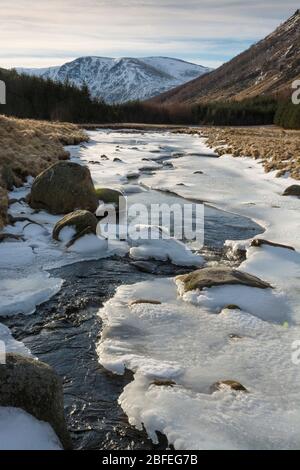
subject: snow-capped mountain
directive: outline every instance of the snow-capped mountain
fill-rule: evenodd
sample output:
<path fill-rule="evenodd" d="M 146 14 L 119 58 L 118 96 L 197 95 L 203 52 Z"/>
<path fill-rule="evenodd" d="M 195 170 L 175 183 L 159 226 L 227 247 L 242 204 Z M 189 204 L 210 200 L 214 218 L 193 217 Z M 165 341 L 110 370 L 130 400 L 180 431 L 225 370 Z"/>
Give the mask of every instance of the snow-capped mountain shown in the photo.
<path fill-rule="evenodd" d="M 109 103 L 120 103 L 132 100 L 142 100 L 150 98 L 189 81 L 202 75 L 210 71 L 211 69 L 174 58 L 158 57 L 136 58 L 122 58 L 118 59 L 99 57 L 82 57 L 61 66 L 38 69 L 31 69 L 17 68 L 19 72 L 51 79 L 62 82 L 67 80 L 79 87 L 87 85 L 93 97 L 102 98 Z"/>

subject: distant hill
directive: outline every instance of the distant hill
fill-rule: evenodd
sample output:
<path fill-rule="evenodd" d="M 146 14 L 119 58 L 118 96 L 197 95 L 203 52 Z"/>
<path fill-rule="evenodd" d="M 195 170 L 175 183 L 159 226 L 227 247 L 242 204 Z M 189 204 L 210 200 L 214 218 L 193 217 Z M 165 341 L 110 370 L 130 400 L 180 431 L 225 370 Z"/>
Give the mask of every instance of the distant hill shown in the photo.
<path fill-rule="evenodd" d="M 144 100 L 189 81 L 212 70 L 202 66 L 177 59 L 164 57 L 130 58 L 123 58 L 117 59 L 101 57 L 82 57 L 61 66 L 38 69 L 30 69 L 18 68 L 17 71 L 46 79 L 49 78 L 58 82 L 68 81 L 78 87 L 87 86 L 93 98 L 102 98 L 108 103 L 122 103 L 134 100 Z"/>
<path fill-rule="evenodd" d="M 284 95 L 289 93 L 292 81 L 300 77 L 300 10 L 297 10 L 294 15 L 281 25 L 270 35 L 222 66 L 208 74 L 154 98 L 151 102 L 159 104 L 175 104 L 182 103 L 191 104 L 227 100 L 240 100 L 266 94 L 275 95 Z"/>

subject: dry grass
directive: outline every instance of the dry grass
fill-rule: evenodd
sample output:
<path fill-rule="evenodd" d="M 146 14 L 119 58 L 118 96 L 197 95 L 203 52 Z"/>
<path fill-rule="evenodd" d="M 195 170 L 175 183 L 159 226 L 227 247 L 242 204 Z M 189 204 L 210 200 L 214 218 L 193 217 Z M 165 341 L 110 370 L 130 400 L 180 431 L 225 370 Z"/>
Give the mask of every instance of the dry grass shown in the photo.
<path fill-rule="evenodd" d="M 48 167 L 59 160 L 64 160 L 69 158 L 69 154 L 64 150 L 63 145 L 73 145 L 87 140 L 87 136 L 84 131 L 75 125 L 62 123 L 53 123 L 44 121 L 22 120 L 0 116 L 0 228 L 2 228 L 6 221 L 8 203 L 7 192 L 14 186 L 21 186 L 28 175 L 35 176 Z"/>
<path fill-rule="evenodd" d="M 207 138 L 208 145 L 214 149 L 220 155 L 227 153 L 231 153 L 235 156 L 247 156 L 261 160 L 266 172 L 277 170 L 277 176 L 281 176 L 287 172 L 296 180 L 300 180 L 300 131 L 284 130 L 275 126 L 269 127 L 207 127 L 199 129 L 182 129 L 181 132 L 193 133 L 197 133 Z"/>

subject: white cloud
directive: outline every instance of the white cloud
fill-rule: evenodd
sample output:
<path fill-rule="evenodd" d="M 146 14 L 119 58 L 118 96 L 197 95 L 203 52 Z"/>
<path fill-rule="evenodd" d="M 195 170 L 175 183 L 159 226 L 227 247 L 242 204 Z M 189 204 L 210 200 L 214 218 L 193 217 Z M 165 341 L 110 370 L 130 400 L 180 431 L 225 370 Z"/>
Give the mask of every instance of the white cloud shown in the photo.
<path fill-rule="evenodd" d="M 34 66 L 58 64 L 81 55 L 133 56 L 150 55 L 168 55 L 184 58 L 195 57 L 202 63 L 217 63 L 243 49 L 245 40 L 254 41 L 271 32 L 277 24 L 291 14 L 297 7 L 298 1 L 266 1 L 262 3 L 256 0 L 185 0 L 103 0 L 53 0 L 46 2 L 35 0 L 1 0 L 0 40 L 1 44 L 0 59 L 0 66 L 14 66 L 19 65 Z M 244 41 L 239 43 L 235 40 Z"/>

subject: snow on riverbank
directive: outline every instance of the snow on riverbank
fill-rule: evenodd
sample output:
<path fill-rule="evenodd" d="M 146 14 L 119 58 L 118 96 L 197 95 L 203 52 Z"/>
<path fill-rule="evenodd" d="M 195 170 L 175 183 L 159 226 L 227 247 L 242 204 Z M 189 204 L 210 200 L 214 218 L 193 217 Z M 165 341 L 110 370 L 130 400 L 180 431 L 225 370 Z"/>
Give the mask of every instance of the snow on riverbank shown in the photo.
<path fill-rule="evenodd" d="M 299 448 L 300 420 L 300 366 L 292 360 L 293 344 L 300 339 L 300 199 L 282 196 L 284 189 L 294 182 L 289 178 L 276 179 L 274 174 L 265 174 L 259 163 L 251 159 L 226 156 L 219 159 L 191 154 L 172 162 L 177 168 L 150 175 L 145 182 L 153 188 L 174 191 L 187 199 L 204 200 L 215 206 L 253 219 L 264 226 L 266 230 L 263 237 L 271 241 L 293 246 L 297 251 L 268 246 L 250 247 L 249 241 L 227 242 L 233 253 L 239 248 L 246 249 L 246 261 L 241 264 L 240 270 L 253 274 L 270 283 L 274 288 L 265 292 L 249 287 L 229 286 L 217 287 L 183 295 L 172 279 L 163 279 L 119 288 L 114 298 L 107 302 L 99 313 L 105 324 L 102 339 L 98 346 L 99 360 L 107 368 L 116 373 L 123 373 L 125 367 L 134 371 L 134 380 L 124 390 L 119 401 L 131 423 L 139 428 L 145 427 L 150 437 L 156 441 L 156 431 L 161 431 L 177 449 L 295 449 Z M 226 387 L 213 393 L 210 388 L 216 381 L 228 379 L 237 380 L 245 386 L 249 393 L 235 392 Z M 211 152 L 200 137 L 193 137 L 198 154 Z M 223 308 L 230 303 L 238 305 L 242 310 Z M 182 136 L 181 144 L 188 143 L 187 136 Z M 144 301 L 132 304 L 133 299 Z"/>
<path fill-rule="evenodd" d="M 173 279 L 161 279 L 133 286 L 122 286 L 100 313 L 106 326 L 99 348 L 100 360 L 106 368 L 121 374 L 125 366 L 135 372 L 135 380 L 124 389 L 120 402 L 131 422 L 138 427 L 144 424 L 150 436 L 155 439 L 155 430 L 161 430 L 177 448 L 294 448 L 298 446 L 299 426 L 299 367 L 291 363 L 292 342 L 300 339 L 299 249 L 300 200 L 281 196 L 284 189 L 293 182 L 289 178 L 275 179 L 273 174 L 265 174 L 259 163 L 251 159 L 238 159 L 227 156 L 218 159 L 199 136 L 182 135 L 169 133 L 129 133 L 100 131 L 90 133 L 91 143 L 69 148 L 73 161 L 88 165 L 96 186 L 120 189 L 129 194 L 138 192 L 142 203 L 145 186 L 175 192 L 188 199 L 204 200 L 222 209 L 252 218 L 266 228 L 264 238 L 294 246 L 298 251 L 264 246 L 257 248 L 249 246 L 249 241 L 227 242 L 234 253 L 237 248 L 247 248 L 247 259 L 240 268 L 261 278 L 275 287 L 272 291 L 261 292 L 249 287 L 218 287 L 180 297 Z M 26 187 L 15 191 L 9 196 L 20 200 L 9 207 L 11 215 L 21 218 L 15 225 L 6 227 L 4 231 L 22 236 L 23 240 L 0 243 L 0 281 L 7 288 L 2 290 L 0 306 L 1 314 L 32 313 L 38 304 L 47 300 L 60 289 L 63 280 L 48 277 L 47 269 L 88 259 L 97 259 L 114 254 L 124 255 L 129 252 L 136 259 L 154 257 L 161 259 L 170 258 L 174 263 L 200 266 L 204 262 L 179 243 L 136 243 L 118 242 L 109 244 L 90 235 L 78 241 L 67 251 L 65 245 L 70 233 L 60 243 L 52 240 L 52 228 L 59 218 L 43 212 L 33 212 L 22 199 L 30 189 L 31 180 Z M 249 391 L 249 395 L 226 390 L 210 393 L 210 385 L 221 379 L 238 379 Z M 20 348 L 20 353 L 26 353 L 22 344 L 17 344 L 0 325 L 0 341 L 2 332 L 11 342 L 9 348 Z M 238 304 L 242 310 L 220 310 L 229 303 Z M 174 386 L 163 385 L 164 380 L 174 381 Z M 129 306 L 131 300 L 144 301 Z"/>
<path fill-rule="evenodd" d="M 36 306 L 46 301 L 58 292 L 63 280 L 51 278 L 46 270 L 53 268 L 85 260 L 94 260 L 115 255 L 123 256 L 129 254 L 135 259 L 147 259 L 153 257 L 157 259 L 169 259 L 176 264 L 200 266 L 203 262 L 200 256 L 195 255 L 182 244 L 174 240 L 156 240 L 134 241 L 129 237 L 128 242 L 121 243 L 102 239 L 93 235 L 87 235 L 74 243 L 70 248 L 66 249 L 66 244 L 70 237 L 70 233 L 66 233 L 64 239 L 59 242 L 52 240 L 52 231 L 55 224 L 62 216 L 51 215 L 44 211 L 35 211 L 28 206 L 24 199 L 29 192 L 33 179 L 28 177 L 27 184 L 11 192 L 9 196 L 14 202 L 9 209 L 9 214 L 17 220 L 14 224 L 6 226 L 3 232 L 19 236 L 19 241 L 9 239 L 0 244 L 0 280 L 6 288 L 2 291 L 0 303 L 0 317 L 21 313 L 28 314 L 34 312 Z M 182 151 L 182 140 L 179 136 L 175 137 L 168 133 L 152 133 L 144 135 L 117 133 L 110 133 L 106 131 L 90 132 L 91 140 L 89 144 L 67 147 L 72 156 L 72 161 L 89 166 L 96 187 L 97 186 L 121 189 L 127 194 L 146 191 L 139 185 L 132 182 L 143 171 L 163 168 L 163 163 L 156 163 L 150 159 L 168 158 L 172 155 L 177 158 L 178 151 Z M 195 146 L 192 139 L 188 137 L 191 153 Z"/>
<path fill-rule="evenodd" d="M 66 244 L 73 232 L 69 230 L 64 231 L 61 241 L 57 242 L 52 239 L 52 231 L 55 224 L 61 217 L 51 215 L 43 211 L 33 211 L 24 200 L 29 192 L 33 179 L 29 177 L 27 183 L 21 188 L 16 189 L 9 194 L 10 199 L 16 201 L 9 207 L 9 214 L 17 220 L 14 224 L 6 226 L 3 232 L 17 236 L 19 240 L 8 238 L 0 244 L 0 281 L 1 285 L 0 316 L 4 317 L 19 314 L 32 314 L 38 305 L 48 300 L 60 290 L 64 280 L 51 277 L 47 271 L 52 268 L 85 260 L 93 260 L 114 255 L 124 256 L 129 253 L 135 259 L 154 257 L 158 259 L 169 259 L 181 265 L 200 265 L 204 262 L 201 257 L 193 254 L 182 244 L 176 241 L 154 240 L 144 244 L 139 242 L 108 242 L 93 235 L 87 235 L 74 243 L 70 248 L 66 250 Z M 168 153 L 171 148 L 159 149 L 153 143 L 153 135 L 145 136 L 141 145 L 134 136 L 124 152 L 123 160 L 116 158 L 121 149 L 116 146 L 114 162 L 103 155 L 107 133 L 103 132 L 100 136 L 96 133 L 91 133 L 99 142 L 92 141 L 89 145 L 69 147 L 73 155 L 73 160 L 81 164 L 88 164 L 95 182 L 102 186 L 115 187 L 116 183 L 123 188 L 125 194 L 141 193 L 145 190 L 140 186 L 130 182 L 140 175 L 141 170 L 146 171 L 160 170 L 164 165 L 153 162 L 149 164 L 144 158 L 152 156 L 152 150 Z M 4 448 L 56 448 L 49 432 L 41 424 L 37 424 L 32 417 L 21 412 L 0 408 L 0 435 Z M 6 352 L 15 352 L 25 355 L 30 355 L 30 351 L 21 343 L 14 340 L 8 328 L 0 323 L 0 340 L 4 344 Z M 22 439 L 16 428 L 23 430 L 24 426 L 31 430 Z M 11 434 L 15 434 L 15 441 L 11 442 Z M 111 154 L 112 142 L 108 145 Z M 133 144 L 140 146 L 132 149 Z M 159 137 L 162 143 L 165 138 Z M 129 142 L 126 136 L 124 142 Z M 6 427 L 9 419 L 10 426 Z"/>
<path fill-rule="evenodd" d="M 21 409 L 9 407 L 0 407 L 0 450 L 62 450 L 61 445 L 51 426 L 47 423 L 38 420 Z"/>

